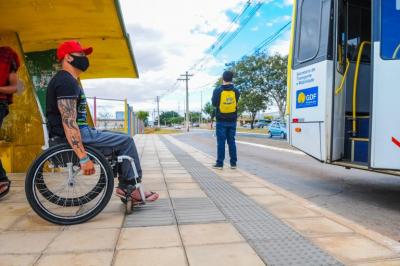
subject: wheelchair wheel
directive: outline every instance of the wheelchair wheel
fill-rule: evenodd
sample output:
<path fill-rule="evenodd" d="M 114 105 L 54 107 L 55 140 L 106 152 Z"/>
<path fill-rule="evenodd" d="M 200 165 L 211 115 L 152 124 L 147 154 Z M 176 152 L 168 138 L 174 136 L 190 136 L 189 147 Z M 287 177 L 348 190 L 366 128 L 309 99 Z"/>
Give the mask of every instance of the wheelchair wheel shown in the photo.
<path fill-rule="evenodd" d="M 80 170 L 79 160 L 71 147 L 67 144 L 62 144 L 50 148 L 42 153 L 33 163 L 28 171 L 25 183 L 25 190 L 27 199 L 31 207 L 39 216 L 48 221 L 56 224 L 65 225 L 69 225 L 82 223 L 91 219 L 103 210 L 109 201 L 112 195 L 114 186 L 114 176 L 109 163 L 102 154 L 102 153 L 89 146 L 85 147 L 90 159 L 94 162 L 96 173 L 86 177 Z"/>

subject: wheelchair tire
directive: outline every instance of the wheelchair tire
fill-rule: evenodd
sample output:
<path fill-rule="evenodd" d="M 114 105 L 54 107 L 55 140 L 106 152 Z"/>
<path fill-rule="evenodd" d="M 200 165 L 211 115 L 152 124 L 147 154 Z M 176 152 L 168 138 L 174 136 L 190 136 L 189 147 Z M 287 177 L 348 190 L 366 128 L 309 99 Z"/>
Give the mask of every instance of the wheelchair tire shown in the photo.
<path fill-rule="evenodd" d="M 43 181 L 43 175 L 39 174 L 38 172 L 47 160 L 55 154 L 66 151 L 72 151 L 72 148 L 67 144 L 60 144 L 50 148 L 41 153 L 37 159 L 33 162 L 28 171 L 25 181 L 25 191 L 28 202 L 34 211 L 42 218 L 52 223 L 62 225 L 70 225 L 83 223 L 97 216 L 107 205 L 113 193 L 114 185 L 114 177 L 113 172 L 108 162 L 101 152 L 89 146 L 85 146 L 86 151 L 91 158 L 94 159 L 101 169 L 101 176 L 97 184 L 103 180 L 104 182 L 104 186 L 99 188 L 105 190 L 102 197 L 94 207 L 88 212 L 81 215 L 71 216 L 67 217 L 54 214 L 44 207 L 38 198 L 37 199 L 38 194 L 35 189 L 38 189 L 40 194 L 51 203 L 56 204 L 51 200 L 49 200 L 49 196 L 53 197 L 57 196 L 59 201 L 63 201 L 63 205 L 57 203 L 57 205 L 65 207 L 77 206 L 77 203 L 85 204 L 96 198 L 98 194 L 98 185 L 84 196 L 89 195 L 86 201 L 80 201 L 75 198 L 68 199 L 59 197 L 49 190 L 45 194 L 40 190 L 48 187 L 44 183 L 38 184 L 37 181 L 41 177 Z"/>

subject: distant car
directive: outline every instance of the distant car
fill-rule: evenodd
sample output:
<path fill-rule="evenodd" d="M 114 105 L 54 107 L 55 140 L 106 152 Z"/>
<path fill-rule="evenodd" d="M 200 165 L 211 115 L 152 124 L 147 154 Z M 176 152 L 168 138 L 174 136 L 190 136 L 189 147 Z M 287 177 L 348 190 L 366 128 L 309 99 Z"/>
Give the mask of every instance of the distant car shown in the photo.
<path fill-rule="evenodd" d="M 175 124 L 174 129 L 180 130 L 182 128 L 181 125 L 176 125 Z"/>
<path fill-rule="evenodd" d="M 251 128 L 251 124 L 247 123 L 248 124 L 245 124 L 241 127 L 246 128 Z"/>
<path fill-rule="evenodd" d="M 256 128 L 261 128 L 268 127 L 270 125 L 271 121 L 269 120 L 259 120 L 255 125 Z"/>
<path fill-rule="evenodd" d="M 193 123 L 193 125 L 191 126 L 195 127 L 199 127 L 200 126 L 199 123 Z"/>
<path fill-rule="evenodd" d="M 287 133 L 286 123 L 277 121 L 273 121 L 268 127 L 269 131 L 267 134 L 268 137 L 271 138 L 274 136 L 278 136 L 283 139 L 286 139 Z"/>

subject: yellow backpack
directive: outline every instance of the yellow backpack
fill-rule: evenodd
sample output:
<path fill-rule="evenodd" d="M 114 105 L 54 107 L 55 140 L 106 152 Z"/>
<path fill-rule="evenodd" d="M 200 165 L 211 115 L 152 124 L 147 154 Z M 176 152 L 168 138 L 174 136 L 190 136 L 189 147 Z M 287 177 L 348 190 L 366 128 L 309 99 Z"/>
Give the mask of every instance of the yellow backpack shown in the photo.
<path fill-rule="evenodd" d="M 235 91 L 233 90 L 224 90 L 221 92 L 220 101 L 220 106 L 219 106 L 221 114 L 222 113 L 232 113 L 236 112 L 237 106 Z"/>

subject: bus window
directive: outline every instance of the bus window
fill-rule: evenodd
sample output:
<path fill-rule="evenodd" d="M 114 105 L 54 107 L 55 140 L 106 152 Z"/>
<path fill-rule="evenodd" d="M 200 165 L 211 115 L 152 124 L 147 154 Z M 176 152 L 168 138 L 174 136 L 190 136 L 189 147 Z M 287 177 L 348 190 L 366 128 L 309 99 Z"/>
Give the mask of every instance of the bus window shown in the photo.
<path fill-rule="evenodd" d="M 338 48 L 337 55 L 337 71 L 342 74 L 344 74 L 346 67 L 347 58 L 346 55 L 347 49 L 346 45 L 347 41 L 347 31 L 346 33 L 347 25 L 347 6 L 345 1 L 339 1 L 338 8 L 338 30 L 337 32 L 338 36 L 337 40 L 338 40 L 337 50 Z"/>
<path fill-rule="evenodd" d="M 300 31 L 298 51 L 298 61 L 302 62 L 310 60 L 317 56 L 320 42 L 321 13 L 321 0 L 302 0 L 300 8 Z"/>
<path fill-rule="evenodd" d="M 371 16 L 370 1 L 353 1 L 349 3 L 348 12 L 348 42 L 347 40 L 348 48 L 348 57 L 350 61 L 356 61 L 358 53 L 359 48 L 362 42 L 371 40 Z M 369 63 L 370 61 L 370 46 L 368 49 L 364 49 L 361 59 L 362 62 Z"/>
<path fill-rule="evenodd" d="M 386 0 L 381 2 L 382 6 L 381 7 L 381 57 L 386 60 L 395 59 L 399 60 L 400 58 L 400 4 L 400 0 Z"/>

